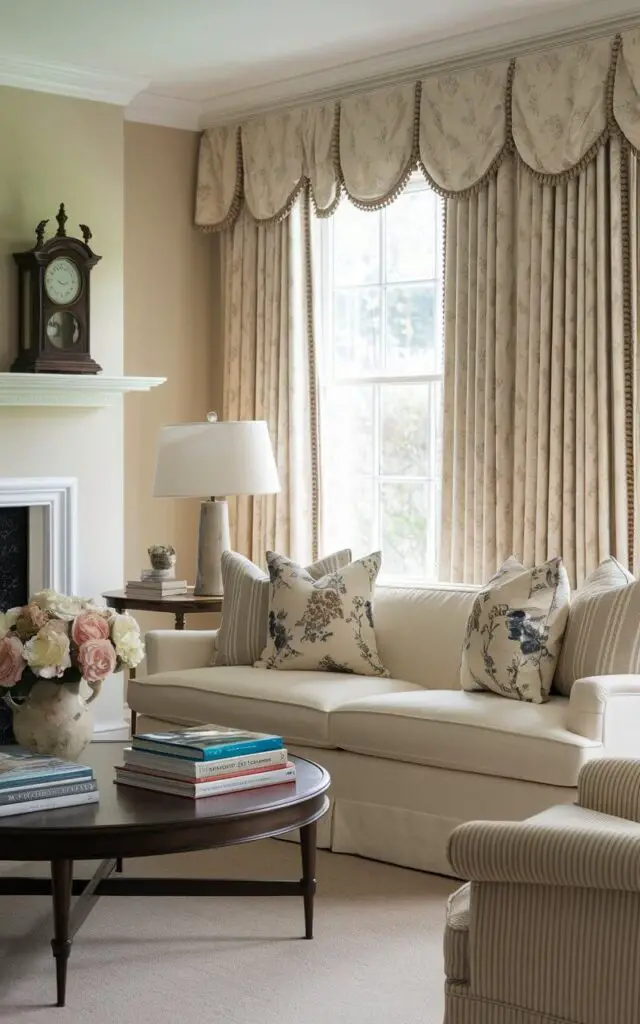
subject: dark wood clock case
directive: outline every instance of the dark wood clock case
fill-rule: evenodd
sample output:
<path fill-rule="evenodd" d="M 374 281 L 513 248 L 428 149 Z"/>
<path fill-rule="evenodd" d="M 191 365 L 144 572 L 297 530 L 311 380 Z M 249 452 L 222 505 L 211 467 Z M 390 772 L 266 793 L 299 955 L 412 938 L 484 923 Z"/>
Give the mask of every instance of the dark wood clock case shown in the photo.
<path fill-rule="evenodd" d="M 83 236 L 82 240 L 66 235 L 65 225 L 67 217 L 62 203 L 57 216 L 58 228 L 56 235 L 45 242 L 44 235 L 47 220 L 41 221 L 36 228 L 36 243 L 32 249 L 12 254 L 18 269 L 18 298 L 19 354 L 10 368 L 13 372 L 94 374 L 102 370 L 90 355 L 90 272 L 101 258 L 90 249 L 91 230 L 85 225 L 80 225 Z M 71 301 L 55 301 L 46 293 L 45 276 L 49 264 L 62 257 L 74 263 L 80 277 L 80 289 Z"/>

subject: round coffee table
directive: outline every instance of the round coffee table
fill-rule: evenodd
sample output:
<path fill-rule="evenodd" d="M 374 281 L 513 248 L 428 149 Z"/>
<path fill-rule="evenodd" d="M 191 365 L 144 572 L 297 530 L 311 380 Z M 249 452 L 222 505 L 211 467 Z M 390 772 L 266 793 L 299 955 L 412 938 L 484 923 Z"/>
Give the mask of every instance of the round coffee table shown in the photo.
<path fill-rule="evenodd" d="M 316 887 L 315 873 L 317 820 L 328 810 L 329 772 L 309 760 L 292 757 L 298 771 L 295 783 L 193 800 L 114 784 L 114 766 L 122 762 L 121 747 L 115 744 L 93 744 L 81 761 L 92 766 L 99 784 L 100 803 L 0 819 L 0 847 L 4 860 L 51 861 L 51 878 L 0 877 L 0 894 L 52 894 L 54 926 L 52 948 L 56 963 L 57 1006 L 65 1006 L 67 966 L 73 938 L 101 895 L 150 896 L 303 896 L 306 939 L 313 938 L 313 904 Z M 302 876 L 298 881 L 121 877 L 122 859 L 209 849 L 280 835 L 300 827 Z M 73 860 L 101 860 L 92 879 L 73 879 Z M 79 895 L 72 908 L 71 895 Z"/>

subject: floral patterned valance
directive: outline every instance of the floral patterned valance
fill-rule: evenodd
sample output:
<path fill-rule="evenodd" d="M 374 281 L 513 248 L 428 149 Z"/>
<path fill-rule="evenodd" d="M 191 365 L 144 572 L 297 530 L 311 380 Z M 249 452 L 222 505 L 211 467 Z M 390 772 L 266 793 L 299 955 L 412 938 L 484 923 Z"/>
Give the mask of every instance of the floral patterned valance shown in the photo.
<path fill-rule="evenodd" d="M 463 196 L 481 187 L 497 170 L 506 153 L 515 152 L 523 165 L 550 185 L 562 182 L 586 165 L 612 133 L 621 133 L 635 151 L 640 150 L 640 28 L 620 35 L 574 44 L 466 70 L 430 75 L 424 79 L 253 119 L 241 125 L 228 125 L 206 131 L 201 140 L 196 206 L 196 225 L 213 231 L 232 224 L 244 201 L 255 219 L 263 221 L 285 217 L 307 180 L 319 216 L 330 215 L 344 191 L 356 206 L 375 209 L 393 200 L 418 166 L 435 189 L 448 196 Z"/>

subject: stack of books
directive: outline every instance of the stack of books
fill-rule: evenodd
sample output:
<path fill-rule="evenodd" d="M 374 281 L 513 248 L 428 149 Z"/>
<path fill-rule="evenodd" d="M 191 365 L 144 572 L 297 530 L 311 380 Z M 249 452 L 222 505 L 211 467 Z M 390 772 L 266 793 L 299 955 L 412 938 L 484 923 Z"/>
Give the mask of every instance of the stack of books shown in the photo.
<path fill-rule="evenodd" d="M 51 756 L 43 755 L 34 755 L 17 747 L 0 752 L 0 817 L 22 814 L 97 802 L 99 798 L 96 781 L 91 768 Z"/>
<path fill-rule="evenodd" d="M 194 799 L 293 782 L 296 776 L 295 766 L 289 760 L 282 738 L 275 735 L 251 732 L 211 725 L 178 732 L 150 733 L 139 734 L 133 737 L 131 746 L 124 750 L 124 764 L 116 768 L 116 783 Z"/>
<path fill-rule="evenodd" d="M 142 597 L 157 596 L 179 596 L 188 592 L 187 580 L 176 580 L 173 575 L 173 569 L 159 570 L 149 570 L 142 570 L 140 579 L 127 582 L 125 591 L 128 596 L 138 596 Z"/>

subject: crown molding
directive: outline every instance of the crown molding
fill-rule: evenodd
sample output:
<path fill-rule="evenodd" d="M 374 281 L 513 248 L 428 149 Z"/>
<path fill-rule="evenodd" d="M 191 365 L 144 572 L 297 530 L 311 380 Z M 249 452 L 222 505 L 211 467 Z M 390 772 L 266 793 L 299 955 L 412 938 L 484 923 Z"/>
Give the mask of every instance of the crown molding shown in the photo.
<path fill-rule="evenodd" d="M 618 32 L 640 24 L 640 15 L 637 6 L 630 8 L 627 0 L 608 0 L 609 17 L 602 18 L 602 0 L 586 0 L 568 9 L 553 10 L 484 28 L 433 39 L 428 42 L 365 59 L 346 62 L 331 68 L 227 93 L 220 93 L 202 103 L 201 127 L 205 128 L 299 104 L 319 101 L 386 85 L 414 76 L 484 63 L 563 44 Z M 612 15 L 615 7 L 623 9 Z"/>
<path fill-rule="evenodd" d="M 200 129 L 202 118 L 202 106 L 199 102 L 161 95 L 148 90 L 138 93 L 125 110 L 125 120 L 167 127 L 196 131 Z"/>
<path fill-rule="evenodd" d="M 147 89 L 150 79 L 139 76 L 129 76 L 49 62 L 36 62 L 6 55 L 0 53 L 0 85 L 85 99 L 125 106 L 142 90 Z"/>
<path fill-rule="evenodd" d="M 338 97 L 447 69 L 453 70 L 584 39 L 610 34 L 640 25 L 640 13 L 632 0 L 608 0 L 606 17 L 602 17 L 603 0 L 584 0 L 568 8 L 551 10 L 451 35 L 442 35 L 420 44 L 369 58 L 344 62 L 331 68 L 226 92 L 219 92 L 203 101 L 180 98 L 153 91 L 150 79 L 142 76 L 115 74 L 51 62 L 36 62 L 0 53 L 0 85 L 109 103 L 125 107 L 126 120 L 194 131 L 296 105 Z"/>

